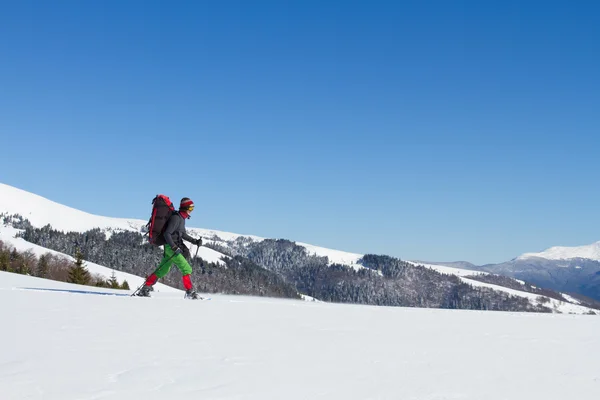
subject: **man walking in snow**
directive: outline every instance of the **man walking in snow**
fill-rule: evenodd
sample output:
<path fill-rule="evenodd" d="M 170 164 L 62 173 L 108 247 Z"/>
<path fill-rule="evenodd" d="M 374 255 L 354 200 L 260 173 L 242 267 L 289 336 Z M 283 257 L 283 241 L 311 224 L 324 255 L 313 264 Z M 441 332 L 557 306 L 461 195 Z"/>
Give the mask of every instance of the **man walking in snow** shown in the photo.
<path fill-rule="evenodd" d="M 161 278 L 168 274 L 174 263 L 182 273 L 183 284 L 186 291 L 186 298 L 193 299 L 200 299 L 199 295 L 193 288 L 190 276 L 193 270 L 187 260 L 191 256 L 188 248 L 184 245 L 183 239 L 200 247 L 203 241 L 200 238 L 196 239 L 187 234 L 185 228 L 185 220 L 190 218 L 190 214 L 194 209 L 194 202 L 185 196 L 180 203 L 179 211 L 172 214 L 167 223 L 164 233 L 164 238 L 166 242 L 164 246 L 164 255 L 158 267 L 147 279 L 144 285 L 137 295 L 144 297 L 149 297 L 152 286 Z"/>

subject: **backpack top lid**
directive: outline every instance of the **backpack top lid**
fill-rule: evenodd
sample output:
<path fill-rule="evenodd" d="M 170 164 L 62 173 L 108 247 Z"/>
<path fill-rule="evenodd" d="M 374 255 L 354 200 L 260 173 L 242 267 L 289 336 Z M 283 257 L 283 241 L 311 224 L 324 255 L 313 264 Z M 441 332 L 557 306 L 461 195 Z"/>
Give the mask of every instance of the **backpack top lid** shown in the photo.
<path fill-rule="evenodd" d="M 152 201 L 153 206 L 156 207 L 158 203 L 162 203 L 167 206 L 173 209 L 174 211 L 174 207 L 169 197 L 165 195 L 161 194 L 157 194 L 153 200 Z"/>

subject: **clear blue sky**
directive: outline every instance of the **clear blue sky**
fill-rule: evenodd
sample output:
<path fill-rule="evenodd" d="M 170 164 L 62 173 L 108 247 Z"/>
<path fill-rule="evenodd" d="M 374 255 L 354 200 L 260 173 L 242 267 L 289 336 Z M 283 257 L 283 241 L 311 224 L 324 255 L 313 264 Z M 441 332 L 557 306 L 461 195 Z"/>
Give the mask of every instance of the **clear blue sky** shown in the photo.
<path fill-rule="evenodd" d="M 293 240 L 354 252 L 387 254 L 407 259 L 440 261 L 467 260 L 479 264 L 506 261 L 524 252 L 537 251 L 553 245 L 582 245 L 600 240 L 600 3 L 593 1 L 214 1 L 112 1 L 2 2 L 0 12 L 0 181 L 85 211 L 108 216 L 147 218 L 152 197 L 157 193 L 195 199 L 198 208 L 188 225 Z"/>

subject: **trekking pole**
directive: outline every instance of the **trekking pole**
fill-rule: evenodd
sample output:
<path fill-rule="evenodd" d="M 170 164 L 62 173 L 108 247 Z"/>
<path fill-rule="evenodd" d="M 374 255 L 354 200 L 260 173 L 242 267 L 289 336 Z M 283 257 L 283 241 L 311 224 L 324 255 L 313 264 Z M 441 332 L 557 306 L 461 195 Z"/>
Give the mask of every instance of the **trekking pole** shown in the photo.
<path fill-rule="evenodd" d="M 177 254 L 175 252 L 168 260 L 160 264 L 153 272 L 150 276 L 155 273 L 161 268 L 174 258 Z M 148 279 L 148 276 L 144 281 L 130 296 L 132 297 L 136 295 L 143 286 L 145 286 L 146 283 Z"/>

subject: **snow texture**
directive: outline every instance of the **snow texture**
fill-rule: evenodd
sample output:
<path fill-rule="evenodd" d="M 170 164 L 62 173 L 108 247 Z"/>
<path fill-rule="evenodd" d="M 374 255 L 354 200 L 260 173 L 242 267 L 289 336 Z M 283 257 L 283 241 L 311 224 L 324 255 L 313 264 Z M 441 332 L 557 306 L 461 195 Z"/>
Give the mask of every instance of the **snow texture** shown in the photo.
<path fill-rule="evenodd" d="M 0 341 L 5 344 L 0 355 L 0 398 L 14 400 L 136 399 L 155 400 L 190 398 L 196 399 L 293 400 L 317 399 L 528 400 L 534 399 L 559 400 L 570 398 L 593 400 L 600 398 L 600 359 L 589 351 L 600 346 L 600 319 L 588 316 L 449 310 L 345 305 L 252 297 L 213 295 L 210 302 L 184 301 L 182 292 L 159 292 L 151 299 L 20 290 L 24 287 L 82 288 L 76 285 L 0 272 Z"/>

